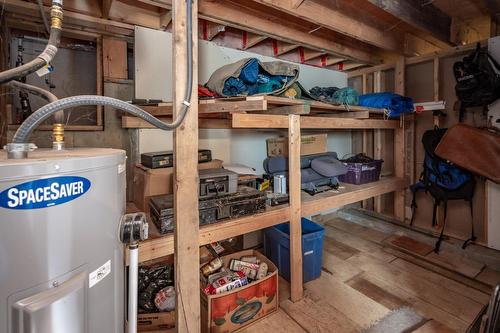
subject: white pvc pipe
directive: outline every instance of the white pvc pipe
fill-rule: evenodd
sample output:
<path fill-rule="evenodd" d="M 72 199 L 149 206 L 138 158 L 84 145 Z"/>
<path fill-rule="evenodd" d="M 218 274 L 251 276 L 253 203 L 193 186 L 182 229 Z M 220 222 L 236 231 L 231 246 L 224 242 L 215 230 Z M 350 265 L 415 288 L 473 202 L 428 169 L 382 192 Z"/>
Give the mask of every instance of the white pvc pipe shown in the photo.
<path fill-rule="evenodd" d="M 137 315 L 138 311 L 137 307 L 138 297 L 138 245 L 137 244 L 129 246 L 129 278 L 128 287 L 128 333 L 137 333 Z"/>

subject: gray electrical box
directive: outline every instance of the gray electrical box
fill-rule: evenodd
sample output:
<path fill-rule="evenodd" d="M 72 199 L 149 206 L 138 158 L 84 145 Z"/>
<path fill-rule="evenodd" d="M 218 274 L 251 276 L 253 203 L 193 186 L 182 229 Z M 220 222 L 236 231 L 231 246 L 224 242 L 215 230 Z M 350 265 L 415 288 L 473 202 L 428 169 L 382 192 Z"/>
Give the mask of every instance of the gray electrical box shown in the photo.
<path fill-rule="evenodd" d="M 0 333 L 122 333 L 124 329 L 124 280 L 125 272 L 124 267 L 123 248 L 118 236 L 118 226 L 125 209 L 125 152 L 121 150 L 105 149 L 76 149 L 63 151 L 37 150 L 26 159 L 8 160 L 5 152 L 0 152 Z"/>

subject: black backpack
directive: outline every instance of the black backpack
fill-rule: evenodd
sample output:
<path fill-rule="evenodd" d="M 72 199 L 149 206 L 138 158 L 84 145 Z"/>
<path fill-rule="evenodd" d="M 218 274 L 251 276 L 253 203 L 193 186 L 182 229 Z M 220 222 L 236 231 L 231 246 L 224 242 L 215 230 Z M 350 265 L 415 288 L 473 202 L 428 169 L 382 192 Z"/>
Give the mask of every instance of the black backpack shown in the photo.
<path fill-rule="evenodd" d="M 436 226 L 436 214 L 438 206 L 443 202 L 444 208 L 444 220 L 441 232 L 434 250 L 437 254 L 444 236 L 444 231 L 447 214 L 447 202 L 450 200 L 464 200 L 469 202 L 471 217 L 473 219 L 473 210 L 472 201 L 475 185 L 475 181 L 474 177 L 471 173 L 448 162 L 442 159 L 435 154 L 435 150 L 440 141 L 447 129 L 436 129 L 426 131 L 422 138 L 425 154 L 422 173 L 418 182 L 409 187 L 413 193 L 412 207 L 413 211 L 411 222 L 412 225 L 415 216 L 416 202 L 416 193 L 419 191 L 424 191 L 431 194 L 434 199 L 432 226 Z M 463 247 L 464 249 L 469 241 L 475 241 L 473 225 L 470 239 L 464 242 Z"/>
<path fill-rule="evenodd" d="M 487 105 L 500 98 L 500 77 L 494 69 L 500 70 L 500 66 L 488 52 L 487 48 L 481 48 L 479 42 L 475 51 L 471 54 L 464 57 L 462 61 L 456 62 L 453 66 L 454 75 L 456 79 L 456 84 L 455 89 L 457 98 L 460 102 L 460 108 L 459 121 L 461 122 L 466 108 L 471 107 L 483 107 L 485 112 Z"/>

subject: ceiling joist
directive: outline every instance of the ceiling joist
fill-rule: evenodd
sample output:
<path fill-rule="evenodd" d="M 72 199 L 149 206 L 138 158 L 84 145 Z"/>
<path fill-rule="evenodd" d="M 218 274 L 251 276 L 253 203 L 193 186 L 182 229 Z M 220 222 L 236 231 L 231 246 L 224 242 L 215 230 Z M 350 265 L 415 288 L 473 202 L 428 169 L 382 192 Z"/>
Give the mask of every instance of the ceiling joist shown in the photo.
<path fill-rule="evenodd" d="M 199 1 L 199 17 L 251 32 L 260 35 L 271 37 L 275 39 L 294 44 L 299 44 L 305 47 L 322 50 L 348 58 L 362 61 L 368 63 L 378 63 L 382 60 L 371 54 L 370 52 L 342 44 L 325 37 L 315 35 L 299 29 L 283 20 L 278 17 L 275 17 L 264 12 L 256 13 L 250 10 L 245 11 L 245 16 L 241 15 L 243 9 L 239 5 L 232 1 L 226 0 Z M 307 5 L 305 1 L 301 7 Z"/>
<path fill-rule="evenodd" d="M 386 0 L 365 0 L 369 3 L 381 9 L 408 24 L 420 30 L 428 33 L 440 40 L 446 43 L 450 43 L 450 38 L 451 18 L 432 4 L 432 2 L 425 3 L 419 0 L 406 0 L 402 1 Z"/>
<path fill-rule="evenodd" d="M 323 27 L 372 45 L 379 47 L 383 49 L 396 51 L 401 49 L 403 42 L 402 36 L 395 32 L 389 33 L 370 24 L 354 18 L 330 7 L 317 2 L 309 1 L 305 1 L 297 8 L 290 5 L 290 0 L 253 0 L 256 2 L 268 6 L 296 17 L 319 25 Z"/>

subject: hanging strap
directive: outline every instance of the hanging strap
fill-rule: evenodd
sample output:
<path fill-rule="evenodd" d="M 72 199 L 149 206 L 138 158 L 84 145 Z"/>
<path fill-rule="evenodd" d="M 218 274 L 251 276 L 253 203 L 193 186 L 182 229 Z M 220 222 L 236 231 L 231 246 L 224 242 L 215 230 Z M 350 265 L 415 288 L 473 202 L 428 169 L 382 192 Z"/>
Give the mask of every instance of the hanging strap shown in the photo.
<path fill-rule="evenodd" d="M 439 252 L 440 246 L 444 238 L 444 231 L 446 223 L 447 217 L 447 200 L 444 200 L 444 219 L 442 229 L 439 237 L 438 240 L 435 245 L 434 252 L 437 253 Z"/>
<path fill-rule="evenodd" d="M 472 198 L 469 202 L 471 217 L 471 237 L 464 242 L 462 246 L 462 249 L 465 249 L 469 243 L 475 241 L 476 239 L 476 237 L 474 233 L 474 227 L 473 208 L 473 203 Z"/>
<path fill-rule="evenodd" d="M 437 221 L 436 217 L 437 213 L 437 209 L 440 204 L 440 201 L 436 199 L 434 201 L 433 212 L 432 223 L 432 227 L 435 227 L 437 225 Z"/>
<path fill-rule="evenodd" d="M 412 226 L 415 218 L 416 208 L 418 208 L 416 202 L 416 192 L 417 192 L 416 190 L 411 192 L 413 192 L 413 195 L 411 205 L 412 214 L 410 222 L 410 226 Z"/>

